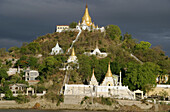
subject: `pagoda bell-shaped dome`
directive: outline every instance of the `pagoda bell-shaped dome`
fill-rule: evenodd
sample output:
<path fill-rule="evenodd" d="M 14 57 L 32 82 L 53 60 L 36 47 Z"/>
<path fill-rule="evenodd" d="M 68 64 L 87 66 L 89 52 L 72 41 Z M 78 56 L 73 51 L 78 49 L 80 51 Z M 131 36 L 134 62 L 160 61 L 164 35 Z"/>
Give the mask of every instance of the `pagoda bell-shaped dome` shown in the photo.
<path fill-rule="evenodd" d="M 110 67 L 110 63 L 109 61 L 108 70 L 105 76 L 106 77 L 112 77 L 112 73 Z"/>
<path fill-rule="evenodd" d="M 82 24 L 85 20 L 85 22 L 87 26 L 91 26 L 92 23 L 91 18 L 89 14 L 88 7 L 86 3 L 86 7 L 84 15 L 82 18 Z"/>
<path fill-rule="evenodd" d="M 73 47 L 72 49 L 72 53 L 71 56 L 75 56 L 75 52 Z"/>
<path fill-rule="evenodd" d="M 98 84 L 97 80 L 94 74 L 94 68 L 93 70 L 92 77 L 91 78 L 90 85 L 92 85 L 97 86 Z"/>

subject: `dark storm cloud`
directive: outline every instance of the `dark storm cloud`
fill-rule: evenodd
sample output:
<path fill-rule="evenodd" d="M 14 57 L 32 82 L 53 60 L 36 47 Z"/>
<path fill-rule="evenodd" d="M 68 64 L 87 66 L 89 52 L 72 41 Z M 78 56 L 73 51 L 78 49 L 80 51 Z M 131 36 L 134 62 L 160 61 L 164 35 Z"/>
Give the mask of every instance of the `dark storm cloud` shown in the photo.
<path fill-rule="evenodd" d="M 170 56 L 169 44 L 170 42 L 170 0 L 85 0 L 25 0 L 0 0 L 0 47 L 4 47 L 8 48 L 14 46 L 20 46 L 24 42 L 29 42 L 41 35 L 54 32 L 55 26 L 57 24 L 68 24 L 73 21 L 77 21 L 81 20 L 82 15 L 83 15 L 86 2 L 87 2 L 89 7 L 90 13 L 94 22 L 100 26 L 104 25 L 113 24 L 118 25 L 121 29 L 123 33 L 127 32 L 133 35 L 133 37 L 140 40 L 149 41 L 154 46 L 158 45 L 162 46 L 166 53 Z"/>

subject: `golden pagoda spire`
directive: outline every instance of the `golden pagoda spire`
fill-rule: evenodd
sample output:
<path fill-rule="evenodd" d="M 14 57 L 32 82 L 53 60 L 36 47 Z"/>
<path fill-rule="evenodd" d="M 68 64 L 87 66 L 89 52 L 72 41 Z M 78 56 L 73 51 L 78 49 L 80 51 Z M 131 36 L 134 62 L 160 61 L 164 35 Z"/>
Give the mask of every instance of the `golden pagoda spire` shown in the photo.
<path fill-rule="evenodd" d="M 94 71 L 94 67 L 93 69 L 92 78 L 94 76 L 95 78 Z"/>
<path fill-rule="evenodd" d="M 112 73 L 110 67 L 110 63 L 109 61 L 108 70 L 105 76 L 106 77 L 112 77 Z"/>
<path fill-rule="evenodd" d="M 93 21 L 93 25 L 92 23 L 93 28 L 95 28 L 95 25 Z"/>
<path fill-rule="evenodd" d="M 86 3 L 86 7 L 84 15 L 82 18 L 82 24 L 85 20 L 85 23 L 89 26 L 90 26 L 92 22 L 91 21 L 91 17 L 90 17 L 87 4 Z"/>
<path fill-rule="evenodd" d="M 72 53 L 71 56 L 75 56 L 75 52 L 73 47 L 72 49 Z"/>

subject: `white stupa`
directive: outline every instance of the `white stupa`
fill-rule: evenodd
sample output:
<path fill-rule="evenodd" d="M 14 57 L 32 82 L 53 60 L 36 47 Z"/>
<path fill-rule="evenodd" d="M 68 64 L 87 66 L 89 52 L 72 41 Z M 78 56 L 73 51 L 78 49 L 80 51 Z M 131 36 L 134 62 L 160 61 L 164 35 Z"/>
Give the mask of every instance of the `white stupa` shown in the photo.
<path fill-rule="evenodd" d="M 94 55 L 98 57 L 99 58 L 104 58 L 108 56 L 108 53 L 103 52 L 102 53 L 99 49 L 97 44 L 96 47 L 93 52 L 85 52 L 84 54 L 88 56 Z"/>
<path fill-rule="evenodd" d="M 53 49 L 52 47 L 52 52 L 49 54 L 54 55 L 62 54 L 63 53 L 63 49 L 59 46 L 58 41 L 56 45 Z"/>
<path fill-rule="evenodd" d="M 72 48 L 72 52 L 70 57 L 69 55 L 69 59 L 68 57 L 67 63 L 72 63 L 70 62 L 77 63 L 78 61 L 77 56 L 75 54 L 74 48 Z"/>
<path fill-rule="evenodd" d="M 98 86 L 98 83 L 96 78 L 94 74 L 94 70 L 93 68 L 93 73 L 91 78 L 90 85 L 97 86 Z"/>

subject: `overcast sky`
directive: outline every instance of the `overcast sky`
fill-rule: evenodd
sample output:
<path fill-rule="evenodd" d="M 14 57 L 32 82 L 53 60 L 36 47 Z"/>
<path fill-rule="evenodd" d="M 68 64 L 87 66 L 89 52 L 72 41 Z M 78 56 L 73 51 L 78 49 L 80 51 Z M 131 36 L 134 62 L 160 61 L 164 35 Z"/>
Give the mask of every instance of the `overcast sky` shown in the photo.
<path fill-rule="evenodd" d="M 166 53 L 166 55 L 170 55 L 170 10 L 170 0 L 0 0 L 0 48 L 8 48 L 14 46 L 21 46 L 23 42 L 30 42 L 40 36 L 45 34 L 54 32 L 56 24 L 66 25 L 74 21 L 78 22 L 83 15 L 85 8 L 86 1 L 89 8 L 90 15 L 93 21 L 100 26 L 105 26 L 110 24 L 114 24 L 119 26 L 123 34 L 127 32 L 131 34 L 135 38 L 141 41 L 148 41 L 154 46 L 161 46 Z"/>

